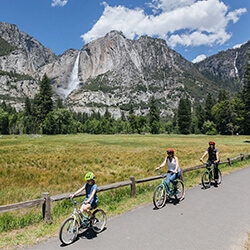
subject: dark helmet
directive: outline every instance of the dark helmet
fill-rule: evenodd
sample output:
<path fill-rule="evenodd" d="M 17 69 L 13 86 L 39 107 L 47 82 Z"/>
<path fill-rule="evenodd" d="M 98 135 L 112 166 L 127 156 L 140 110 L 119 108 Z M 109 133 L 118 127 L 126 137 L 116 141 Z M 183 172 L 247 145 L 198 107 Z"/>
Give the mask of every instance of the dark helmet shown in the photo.
<path fill-rule="evenodd" d="M 165 151 L 168 153 L 170 153 L 174 154 L 174 149 L 173 148 L 169 148 Z"/>
<path fill-rule="evenodd" d="M 215 146 L 215 142 L 211 141 L 207 144 Z"/>

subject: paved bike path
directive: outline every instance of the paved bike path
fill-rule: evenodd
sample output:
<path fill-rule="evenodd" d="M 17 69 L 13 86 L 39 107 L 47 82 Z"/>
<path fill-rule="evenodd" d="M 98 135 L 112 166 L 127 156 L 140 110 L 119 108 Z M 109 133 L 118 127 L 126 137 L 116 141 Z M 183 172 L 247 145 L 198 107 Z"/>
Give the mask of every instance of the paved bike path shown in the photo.
<path fill-rule="evenodd" d="M 178 204 L 168 204 L 161 209 L 155 210 L 152 203 L 147 205 L 113 218 L 109 219 L 106 230 L 96 235 L 90 232 L 83 233 L 77 241 L 68 246 L 62 246 L 59 239 L 53 239 L 28 249 L 33 250 L 81 249 L 122 250 L 174 249 L 187 250 L 219 250 L 242 249 L 247 238 L 247 232 L 250 232 L 250 167 L 248 167 L 228 175 L 222 177 L 222 183 L 218 188 L 212 187 L 204 191 L 200 185 L 186 191 L 186 195 L 184 200 Z"/>

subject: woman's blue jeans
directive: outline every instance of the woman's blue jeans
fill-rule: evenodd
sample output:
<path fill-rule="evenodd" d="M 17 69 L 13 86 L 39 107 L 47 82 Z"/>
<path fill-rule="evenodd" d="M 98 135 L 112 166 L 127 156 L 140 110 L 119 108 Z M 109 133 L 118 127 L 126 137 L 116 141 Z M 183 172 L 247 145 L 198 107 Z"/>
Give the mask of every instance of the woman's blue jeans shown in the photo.
<path fill-rule="evenodd" d="M 166 177 L 167 191 L 169 191 L 170 182 L 174 183 L 173 182 L 174 180 L 180 177 L 181 172 L 180 171 L 176 173 L 170 172 L 167 173 Z"/>

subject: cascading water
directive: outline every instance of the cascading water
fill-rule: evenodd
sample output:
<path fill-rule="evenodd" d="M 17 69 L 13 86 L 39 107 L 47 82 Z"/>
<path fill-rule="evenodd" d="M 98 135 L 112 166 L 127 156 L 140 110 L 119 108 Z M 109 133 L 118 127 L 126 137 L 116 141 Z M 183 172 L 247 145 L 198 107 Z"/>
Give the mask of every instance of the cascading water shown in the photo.
<path fill-rule="evenodd" d="M 60 89 L 59 92 L 61 92 L 64 96 L 65 99 L 73 90 L 78 88 L 79 84 L 79 80 L 78 75 L 79 64 L 80 52 L 79 52 L 76 58 L 73 68 L 70 78 L 70 81 L 67 87 L 68 88 L 62 89 Z"/>

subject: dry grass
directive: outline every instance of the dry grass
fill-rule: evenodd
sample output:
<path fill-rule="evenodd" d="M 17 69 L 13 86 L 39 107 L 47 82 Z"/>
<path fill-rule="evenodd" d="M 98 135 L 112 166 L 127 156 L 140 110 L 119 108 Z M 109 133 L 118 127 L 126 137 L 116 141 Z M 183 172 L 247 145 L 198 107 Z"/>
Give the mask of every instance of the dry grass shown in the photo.
<path fill-rule="evenodd" d="M 68 136 L 66 135 L 50 136 L 46 136 L 34 138 L 27 136 L 5 136 L 0 139 L 0 205 L 29 200 L 41 197 L 41 193 L 47 191 L 52 195 L 73 191 L 82 186 L 84 174 L 88 171 L 94 171 L 97 178 L 98 185 L 102 185 L 130 179 L 130 175 L 136 178 L 142 178 L 151 176 L 155 174 L 154 168 L 162 162 L 165 156 L 165 148 L 170 147 L 175 148 L 176 154 L 179 158 L 181 167 L 185 168 L 200 164 L 199 159 L 207 146 L 208 140 L 215 140 L 221 152 L 221 159 L 225 160 L 229 157 L 233 157 L 249 151 L 249 136 L 215 136 L 211 137 L 205 136 L 133 135 L 95 135 L 80 134 Z"/>

